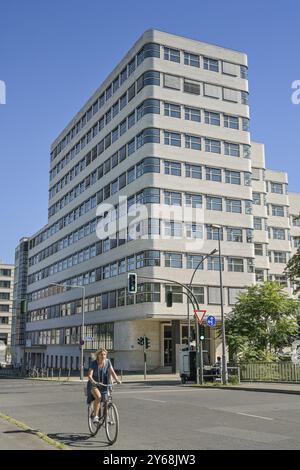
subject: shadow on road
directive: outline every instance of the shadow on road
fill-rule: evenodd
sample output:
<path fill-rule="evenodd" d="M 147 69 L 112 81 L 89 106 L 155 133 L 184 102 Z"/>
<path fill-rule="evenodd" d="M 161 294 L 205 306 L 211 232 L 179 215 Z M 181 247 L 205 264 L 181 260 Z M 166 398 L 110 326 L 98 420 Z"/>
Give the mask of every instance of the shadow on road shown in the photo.
<path fill-rule="evenodd" d="M 57 433 L 51 433 L 53 434 L 48 434 L 48 438 L 49 437 L 55 440 L 71 447 L 82 448 L 94 448 L 98 446 L 104 447 L 108 447 L 109 445 L 107 441 L 97 440 L 89 434 L 85 433 L 86 434 L 79 434 Z"/>

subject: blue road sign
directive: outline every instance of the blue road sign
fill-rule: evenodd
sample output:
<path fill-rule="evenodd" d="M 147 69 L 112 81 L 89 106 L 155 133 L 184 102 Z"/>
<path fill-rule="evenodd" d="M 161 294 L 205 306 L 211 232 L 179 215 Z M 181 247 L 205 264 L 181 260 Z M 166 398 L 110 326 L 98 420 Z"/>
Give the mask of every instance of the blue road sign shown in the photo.
<path fill-rule="evenodd" d="M 214 316 L 208 316 L 206 322 L 208 326 L 212 327 L 216 326 L 216 320 Z"/>

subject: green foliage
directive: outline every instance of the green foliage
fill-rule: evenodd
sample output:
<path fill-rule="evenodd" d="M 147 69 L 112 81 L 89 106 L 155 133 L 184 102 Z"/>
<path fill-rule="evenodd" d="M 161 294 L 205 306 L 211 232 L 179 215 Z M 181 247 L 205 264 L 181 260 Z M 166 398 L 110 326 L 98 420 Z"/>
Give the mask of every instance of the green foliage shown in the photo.
<path fill-rule="evenodd" d="M 293 256 L 289 261 L 285 269 L 284 273 L 286 274 L 292 285 L 294 285 L 294 292 L 295 294 L 300 292 L 300 246 L 299 246 L 296 252 Z M 295 237 L 298 238 L 300 237 Z"/>
<path fill-rule="evenodd" d="M 229 347 L 237 356 L 240 361 L 249 362 L 253 362 L 262 361 L 266 362 L 278 360 L 278 351 L 291 343 L 291 338 L 298 332 L 297 313 L 299 308 L 298 303 L 288 297 L 288 295 L 278 283 L 270 282 L 266 282 L 249 287 L 246 292 L 239 295 L 238 300 L 232 312 L 228 316 L 225 322 L 226 336 L 227 343 Z"/>

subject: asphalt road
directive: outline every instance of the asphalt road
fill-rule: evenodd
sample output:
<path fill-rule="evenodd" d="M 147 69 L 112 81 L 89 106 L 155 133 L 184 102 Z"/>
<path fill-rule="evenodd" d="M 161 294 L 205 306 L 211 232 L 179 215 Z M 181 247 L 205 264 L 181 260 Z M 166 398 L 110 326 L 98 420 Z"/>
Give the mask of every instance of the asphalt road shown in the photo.
<path fill-rule="evenodd" d="M 174 384 L 170 385 L 154 384 L 123 384 L 114 390 L 114 401 L 118 407 L 120 418 L 120 433 L 117 443 L 108 447 L 104 430 L 101 430 L 95 438 L 90 437 L 87 425 L 87 410 L 82 384 L 72 383 L 45 382 L 15 379 L 0 379 L 0 412 L 10 416 L 77 450 L 101 449 L 106 450 L 134 450 L 141 449 L 150 450 L 241 449 L 300 449 L 300 397 L 295 395 L 215 389 L 198 389 Z M 22 433 L 18 433 L 19 440 Z"/>

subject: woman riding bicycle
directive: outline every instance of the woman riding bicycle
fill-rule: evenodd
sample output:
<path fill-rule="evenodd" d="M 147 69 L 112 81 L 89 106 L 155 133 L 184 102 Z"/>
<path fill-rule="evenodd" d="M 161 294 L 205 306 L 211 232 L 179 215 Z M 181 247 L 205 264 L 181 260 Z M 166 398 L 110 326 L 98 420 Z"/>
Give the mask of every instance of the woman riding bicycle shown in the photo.
<path fill-rule="evenodd" d="M 105 384 L 109 384 L 109 377 L 112 377 L 117 383 L 121 383 L 116 374 L 110 361 L 107 357 L 107 350 L 103 348 L 95 353 L 96 360 L 92 362 L 87 375 L 88 379 L 87 390 L 87 404 L 94 400 L 94 415 L 93 422 L 95 423 L 99 422 L 99 418 L 101 401 L 107 401 L 108 387 L 103 386 L 97 384 L 100 382 Z"/>

